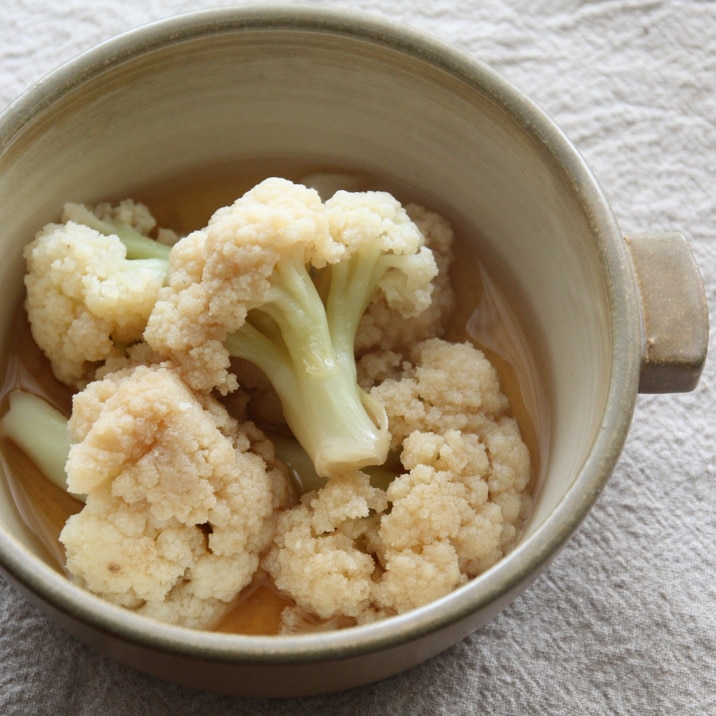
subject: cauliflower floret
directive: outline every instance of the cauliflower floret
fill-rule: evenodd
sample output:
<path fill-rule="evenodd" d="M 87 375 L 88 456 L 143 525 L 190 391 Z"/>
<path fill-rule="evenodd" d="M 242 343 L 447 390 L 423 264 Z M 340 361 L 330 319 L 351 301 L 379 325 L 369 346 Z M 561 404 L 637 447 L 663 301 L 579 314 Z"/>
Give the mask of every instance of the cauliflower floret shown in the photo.
<path fill-rule="evenodd" d="M 394 447 L 401 450 L 401 462 L 409 473 L 393 482 L 387 491 L 394 506 L 386 524 L 398 519 L 402 509 L 398 497 L 402 479 L 419 480 L 423 470 L 428 471 L 421 481 L 436 490 L 442 479 L 450 479 L 450 490 L 466 491 L 465 498 L 475 516 L 450 537 L 459 555 L 461 570 L 469 576 L 474 576 L 495 562 L 513 546 L 531 503 L 528 491 L 531 473 L 529 451 L 521 436 L 516 420 L 508 414 L 508 398 L 501 392 L 496 370 L 480 351 L 468 343 L 451 343 L 438 339 L 430 339 L 417 345 L 411 353 L 412 363 L 404 364 L 402 378 L 387 380 L 372 389 L 372 395 L 383 402 L 389 415 Z M 397 534 L 404 531 L 409 524 L 426 526 L 424 520 L 411 520 L 409 502 L 404 504 L 409 513 Z M 396 545 L 400 542 L 384 533 L 385 544 Z M 424 502 L 436 504 L 440 498 L 435 494 Z M 452 507 L 451 513 L 455 519 L 458 512 Z"/>
<path fill-rule="evenodd" d="M 431 305 L 434 280 L 438 271 L 432 251 L 425 246 L 425 239 L 400 202 L 387 192 L 356 192 L 338 191 L 325 204 L 331 234 L 345 249 L 345 257 L 362 256 L 362 262 L 353 270 L 364 271 L 363 281 L 371 286 L 372 272 L 377 271 L 381 260 L 387 261 L 386 268 L 377 273 L 375 285 L 380 291 L 375 295 L 373 288 L 367 298 L 369 302 L 376 295 L 382 295 L 393 316 L 413 317 L 422 314 Z M 333 271 L 332 281 L 344 280 L 345 288 L 358 290 L 360 286 L 354 275 L 336 278 L 341 267 L 340 263 Z M 350 301 L 352 297 L 340 283 L 339 300 Z M 361 301 L 356 307 L 359 321 L 365 309 L 365 305 Z M 350 264 L 342 257 L 342 263 L 350 271 Z"/>
<path fill-rule="evenodd" d="M 193 394 L 167 364 L 124 369 L 93 382 L 75 397 L 69 427 L 72 444 L 66 466 L 70 491 L 86 495 L 85 508 L 68 520 L 60 536 L 67 552 L 67 568 L 77 583 L 108 600 L 161 620 L 198 628 L 209 628 L 224 615 L 239 592 L 250 582 L 258 566 L 260 553 L 269 545 L 273 533 L 274 511 L 286 504 L 289 495 L 284 468 L 274 460 L 272 446 L 252 423 L 238 424 L 214 398 Z"/>
<path fill-rule="evenodd" d="M 371 525 L 363 520 L 372 512 L 381 513 L 386 507 L 385 495 L 381 490 L 371 487 L 367 476 L 358 470 L 339 477 L 331 478 L 322 489 L 305 494 L 299 505 L 285 512 L 279 517 L 273 546 L 262 564 L 273 577 L 277 587 L 291 596 L 300 608 L 323 619 L 330 619 L 338 615 L 357 617 L 371 605 L 372 577 L 375 567 L 374 558 L 360 548 L 359 533 Z"/>
<path fill-rule="evenodd" d="M 284 513 L 266 567 L 278 586 L 296 600 L 296 608 L 286 613 L 285 628 L 294 630 L 301 621 L 296 610 L 330 621 L 348 617 L 358 624 L 410 610 L 445 595 L 493 565 L 513 546 L 529 510 L 530 457 L 514 419 L 508 415 L 506 399 L 500 390 L 496 372 L 480 351 L 468 344 L 453 344 L 433 337 L 417 345 L 410 355 L 414 362 L 401 363 L 402 377 L 388 379 L 373 389 L 371 394 L 384 402 L 394 434 L 394 444 L 405 472 L 392 480 L 385 491 L 371 486 L 366 475 L 352 474 L 351 480 L 371 492 L 371 500 L 349 513 L 327 507 L 336 503 L 331 494 L 349 485 L 332 477 L 324 487 L 304 497 L 300 506 Z"/>
<path fill-rule="evenodd" d="M 317 192 L 278 178 L 270 178 L 259 184 L 231 205 L 216 211 L 205 228 L 190 234 L 175 245 L 170 256 L 169 285 L 161 291 L 145 333 L 145 338 L 154 349 L 176 362 L 186 381 L 197 390 L 210 390 L 215 387 L 224 395 L 237 388 L 236 378 L 230 371 L 230 355 L 225 343 L 227 336 L 245 324 L 248 311 L 255 305 L 261 304 L 270 287 L 269 279 L 279 261 L 289 254 L 289 260 L 324 265 L 327 260 L 334 260 L 344 250 L 330 238 L 323 206 Z"/>
<path fill-rule="evenodd" d="M 164 227 L 157 227 L 157 221 L 147 206 L 131 199 L 124 199 L 117 203 L 103 202 L 91 207 L 69 202 L 63 206 L 62 223 L 71 221 L 92 226 L 94 222 L 90 219 L 88 224 L 88 211 L 108 227 L 125 227 L 140 235 L 149 237 L 152 232 L 156 232 L 156 241 L 160 244 L 171 246 L 181 238 L 171 229 Z"/>
<path fill-rule="evenodd" d="M 508 410 L 508 401 L 500 389 L 497 371 L 481 352 L 468 343 L 452 343 L 436 338 L 418 343 L 409 354 L 410 362 L 401 363 L 398 377 L 387 379 L 370 390 L 371 395 L 385 406 L 389 416 L 393 449 L 400 449 L 405 439 L 415 430 L 425 431 L 454 429 L 471 432 L 478 432 Z"/>
<path fill-rule="evenodd" d="M 168 287 L 162 290 L 143 336 L 153 349 L 176 364 L 185 380 L 196 390 L 217 390 L 225 396 L 239 387 L 230 358 L 243 359 L 259 367 L 278 395 L 285 421 L 314 464 L 318 474 L 324 477 L 348 469 L 380 464 L 385 460 L 389 442 L 385 413 L 379 403 L 370 399 L 357 383 L 354 342 L 359 319 L 377 291 L 383 293 L 387 304 L 397 315 L 414 316 L 430 307 L 437 266 L 424 238 L 399 202 L 387 192 L 337 192 L 324 205 L 316 191 L 283 179 L 269 177 L 232 204 L 215 212 L 206 228 L 191 234 L 172 247 Z"/>
<path fill-rule="evenodd" d="M 384 606 L 400 612 L 444 595 L 493 564 L 500 557 L 502 518 L 499 508 L 491 502 L 487 482 L 491 469 L 485 448 L 477 436 L 452 430 L 443 435 L 415 431 L 407 440 L 401 459 L 410 471 L 392 481 L 386 493 L 393 508 L 380 523 L 381 560 L 386 564 L 386 574 L 379 597 Z M 423 581 L 422 588 L 404 589 L 408 565 L 412 565 L 411 583 Z"/>
<path fill-rule="evenodd" d="M 453 258 L 452 248 L 454 239 L 452 228 L 446 219 L 418 204 L 407 204 L 404 210 L 423 235 L 426 247 L 431 251 L 439 272 L 432 281 L 431 303 L 417 315 L 401 316 L 390 306 L 384 293 L 377 293 L 362 316 L 356 335 L 356 354 L 369 360 L 375 349 L 400 353 L 404 352 L 417 343 L 428 338 L 441 336 L 444 332 L 445 322 L 453 307 L 454 295 L 450 279 L 450 268 Z"/>
<path fill-rule="evenodd" d="M 162 259 L 131 260 L 127 258 L 127 249 L 118 236 L 104 234 L 83 224 L 68 220 L 62 224 L 48 224 L 23 251 L 28 268 L 25 278 L 27 296 L 25 304 L 35 341 L 49 359 L 55 376 L 64 383 L 81 389 L 92 378 L 95 368 L 104 361 L 122 355 L 125 345 L 141 339 L 147 321 L 166 276 L 166 268 Z M 148 211 L 145 206 L 133 204 L 123 207 L 128 219 L 137 214 L 139 223 L 144 226 Z M 87 209 L 79 205 L 67 205 L 66 210 L 70 215 Z"/>
<path fill-rule="evenodd" d="M 131 199 L 124 199 L 117 203 L 103 202 L 88 208 L 99 219 L 114 225 L 118 224 L 130 227 L 142 235 L 148 236 L 156 226 L 156 220 L 147 206 Z M 85 205 L 68 202 L 63 207 L 62 222 L 66 223 L 70 221 L 77 223 L 83 223 L 88 209 Z"/>

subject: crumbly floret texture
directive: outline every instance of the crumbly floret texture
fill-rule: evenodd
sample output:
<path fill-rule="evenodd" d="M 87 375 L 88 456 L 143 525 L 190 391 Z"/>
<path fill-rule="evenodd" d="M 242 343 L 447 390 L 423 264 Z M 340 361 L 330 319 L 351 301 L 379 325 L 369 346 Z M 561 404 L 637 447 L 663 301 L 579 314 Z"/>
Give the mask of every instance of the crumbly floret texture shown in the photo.
<path fill-rule="evenodd" d="M 364 255 L 367 249 L 385 257 L 400 257 L 391 268 L 385 271 L 379 270 L 376 288 L 381 290 L 370 294 L 363 310 L 379 296 L 395 316 L 414 317 L 423 314 L 432 304 L 433 283 L 438 271 L 432 252 L 425 244 L 425 237 L 399 201 L 389 193 L 377 191 L 361 192 L 337 191 L 325 204 L 330 233 L 342 248 L 344 253 L 341 258 Z"/>
<path fill-rule="evenodd" d="M 27 295 L 25 304 L 35 341 L 49 359 L 55 376 L 64 383 L 81 389 L 92 378 L 96 367 L 104 361 L 122 355 L 125 345 L 140 340 L 164 279 L 163 274 L 154 265 L 127 261 L 125 247 L 117 236 L 100 234 L 93 229 L 69 219 L 71 204 L 64 216 L 66 223 L 46 225 L 24 251 L 27 268 L 25 279 Z M 154 224 L 154 219 L 143 205 L 130 202 L 122 205 L 122 218 L 148 231 Z"/>
<path fill-rule="evenodd" d="M 269 278 L 277 264 L 290 252 L 296 260 L 320 266 L 341 256 L 342 248 L 331 239 L 322 203 L 316 191 L 279 178 L 271 178 L 262 182 L 229 206 L 217 210 L 205 228 L 194 232 L 179 241 L 171 251 L 169 284 L 161 291 L 145 333 L 145 338 L 156 351 L 172 358 L 187 382 L 198 391 L 216 389 L 226 395 L 238 386 L 235 375 L 231 372 L 229 349 L 223 344 L 227 336 L 242 326 L 250 309 L 263 303 L 270 288 Z"/>
<path fill-rule="evenodd" d="M 399 448 L 410 434 L 416 430 L 427 431 L 454 429 L 478 434 L 509 410 L 507 398 L 500 389 L 497 371 L 481 352 L 468 342 L 453 343 L 438 339 L 430 339 L 416 345 L 408 356 L 408 361 L 401 364 L 399 378 L 385 380 L 371 389 L 371 394 L 384 404 L 389 414 L 393 448 Z"/>
<path fill-rule="evenodd" d="M 210 628 L 228 611 L 239 592 L 250 582 L 258 566 L 260 553 L 269 545 L 273 532 L 274 512 L 290 499 L 285 474 L 274 458 L 271 444 L 252 423 L 238 424 L 214 398 L 197 395 L 186 386 L 168 365 L 127 368 L 93 382 L 75 396 L 69 428 L 72 444 L 66 467 L 71 491 L 86 495 L 85 508 L 69 519 L 60 536 L 67 553 L 67 569 L 78 584 L 112 602 L 163 621 L 196 628 Z"/>
<path fill-rule="evenodd" d="M 330 479 L 320 491 L 307 493 L 298 505 L 282 514 L 279 518 L 273 546 L 264 561 L 264 566 L 274 578 L 277 587 L 290 596 L 308 613 L 325 620 L 341 616 L 357 618 L 370 607 L 372 601 L 374 562 L 373 556 L 361 548 L 361 538 L 375 527 L 367 519 L 372 512 L 381 512 L 387 507 L 386 494 L 370 485 L 367 475 L 358 471 Z"/>
<path fill-rule="evenodd" d="M 443 335 L 445 324 L 454 304 L 454 295 L 450 279 L 450 268 L 453 256 L 454 235 L 450 223 L 441 216 L 415 203 L 406 205 L 405 210 L 424 238 L 425 247 L 431 251 L 438 271 L 431 282 L 432 291 L 429 303 L 420 312 L 401 316 L 389 303 L 385 293 L 377 292 L 361 319 L 356 336 L 356 354 L 369 360 L 373 350 L 403 352 L 425 339 Z"/>
<path fill-rule="evenodd" d="M 147 236 L 156 228 L 156 220 L 147 206 L 131 199 L 124 199 L 116 203 L 101 202 L 89 208 L 96 217 L 104 221 L 129 226 L 141 234 Z M 87 206 L 68 202 L 63 206 L 62 222 L 74 221 L 76 223 L 82 223 L 83 210 L 87 210 Z"/>
<path fill-rule="evenodd" d="M 507 414 L 507 401 L 499 386 L 495 370 L 482 353 L 471 345 L 429 339 L 417 345 L 401 368 L 402 375 L 379 383 L 371 392 L 385 404 L 404 472 L 389 483 L 386 491 L 372 486 L 367 475 L 360 473 L 329 480 L 326 486 L 305 496 L 299 505 L 280 516 L 273 545 L 264 563 L 279 587 L 295 600 L 296 606 L 285 611 L 284 626 L 288 632 L 319 619 L 329 623 L 348 619 L 360 624 L 407 611 L 445 595 L 496 563 L 514 544 L 529 510 L 530 457 L 515 420 Z M 335 497 L 348 491 L 353 501 Z"/>

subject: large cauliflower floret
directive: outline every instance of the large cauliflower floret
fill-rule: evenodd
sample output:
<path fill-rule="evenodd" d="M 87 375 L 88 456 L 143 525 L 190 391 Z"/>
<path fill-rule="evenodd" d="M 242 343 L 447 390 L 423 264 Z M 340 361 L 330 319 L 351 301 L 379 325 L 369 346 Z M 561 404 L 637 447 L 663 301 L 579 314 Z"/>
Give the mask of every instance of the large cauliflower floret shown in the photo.
<path fill-rule="evenodd" d="M 166 276 L 164 261 L 151 259 L 131 260 L 127 258 L 127 249 L 118 236 L 102 234 L 87 226 L 69 221 L 64 224 L 51 224 L 44 227 L 23 252 L 28 267 L 25 282 L 27 291 L 26 308 L 31 325 L 33 338 L 49 359 L 58 380 L 75 387 L 82 387 L 90 380 L 97 365 L 122 353 L 124 345 L 141 339 L 147 321 Z"/>
<path fill-rule="evenodd" d="M 490 447 L 479 436 L 454 430 L 441 434 L 416 431 L 406 440 L 401 460 L 409 471 L 392 482 L 386 493 L 393 509 L 381 522 L 379 535 L 386 572 L 380 588 L 380 601 L 398 613 L 445 595 L 469 578 L 476 576 L 495 563 L 512 547 L 529 505 L 524 492 L 529 479 L 529 459 L 514 422 L 496 428 L 515 454 L 507 457 L 491 455 Z M 501 472 L 512 471 L 512 483 L 493 491 L 491 487 Z"/>
<path fill-rule="evenodd" d="M 491 566 L 513 546 L 529 509 L 530 457 L 515 420 L 507 415 L 507 402 L 499 387 L 495 371 L 480 351 L 470 345 L 430 339 L 416 346 L 411 355 L 412 363 L 403 363 L 403 377 L 386 380 L 371 392 L 384 401 L 394 433 L 394 449 L 399 451 L 404 473 L 392 480 L 385 491 L 370 486 L 367 475 L 349 477 L 355 494 L 369 495 L 351 513 L 330 509 L 336 495 L 346 488 L 348 478 L 330 478 L 326 486 L 304 497 L 300 506 L 287 511 L 280 519 L 274 544 L 265 565 L 279 587 L 296 600 L 296 607 L 284 615 L 287 630 L 312 618 L 334 621 L 348 618 L 359 623 L 407 611 L 441 597 Z"/>
<path fill-rule="evenodd" d="M 227 337 L 245 324 L 249 309 L 265 304 L 273 287 L 268 278 L 285 262 L 320 266 L 339 257 L 344 249 L 331 240 L 322 202 L 315 191 L 279 178 L 271 178 L 262 182 L 232 204 L 215 212 L 207 226 L 186 236 L 175 245 L 170 256 L 169 284 L 160 294 L 145 333 L 145 338 L 155 350 L 176 362 L 185 380 L 197 390 L 210 390 L 216 387 L 224 395 L 237 388 L 236 378 L 230 371 L 230 353 L 225 344 Z"/>
<path fill-rule="evenodd" d="M 236 389 L 238 381 L 231 369 L 230 357 L 241 358 L 261 368 L 278 395 L 287 425 L 310 457 L 320 476 L 384 462 L 389 440 L 383 407 L 358 387 L 355 360 L 355 334 L 362 315 L 376 293 L 381 292 L 391 309 L 402 316 L 414 316 L 430 307 L 433 280 L 437 272 L 436 263 L 419 230 L 398 201 L 387 192 L 338 192 L 324 204 L 316 191 L 280 178 L 266 179 L 232 204 L 216 212 L 205 229 L 193 233 L 175 245 L 170 256 L 169 285 L 161 292 L 143 336 L 156 352 L 173 360 L 188 383 L 197 390 L 217 389 L 224 395 Z"/>
<path fill-rule="evenodd" d="M 224 615 L 239 592 L 251 581 L 259 563 L 259 554 L 271 543 L 275 513 L 289 498 L 284 469 L 274 460 L 272 446 L 252 423 L 238 424 L 214 398 L 193 394 L 170 367 L 154 365 L 122 370 L 95 381 L 75 397 L 69 427 L 72 444 L 66 466 L 70 491 L 87 496 L 84 508 L 69 519 L 60 536 L 66 548 L 68 569 L 77 583 L 110 601 L 164 621 L 199 628 L 211 627 Z"/>
<path fill-rule="evenodd" d="M 437 339 L 429 339 L 415 346 L 401 378 L 386 380 L 370 392 L 384 404 L 389 416 L 394 446 L 402 451 L 401 462 L 409 472 L 408 480 L 424 480 L 432 475 L 435 481 L 427 480 L 435 489 L 439 489 L 440 479 L 453 478 L 451 489 L 468 490 L 471 508 L 479 517 L 464 536 L 452 538 L 460 557 L 462 570 L 471 577 L 488 567 L 512 547 L 531 505 L 529 490 L 531 471 L 529 451 L 521 436 L 517 421 L 510 415 L 507 398 L 500 390 L 497 372 L 481 351 L 468 343 L 452 343 Z M 389 498 L 398 494 L 405 476 L 393 482 L 388 489 Z M 420 524 L 422 519 L 409 511 L 404 523 Z M 484 538 L 469 534 L 477 522 L 482 525 L 478 531 Z M 398 520 L 399 511 L 394 505 L 389 521 Z M 472 480 L 478 474 L 482 481 Z M 458 485 L 467 479 L 466 487 Z"/>

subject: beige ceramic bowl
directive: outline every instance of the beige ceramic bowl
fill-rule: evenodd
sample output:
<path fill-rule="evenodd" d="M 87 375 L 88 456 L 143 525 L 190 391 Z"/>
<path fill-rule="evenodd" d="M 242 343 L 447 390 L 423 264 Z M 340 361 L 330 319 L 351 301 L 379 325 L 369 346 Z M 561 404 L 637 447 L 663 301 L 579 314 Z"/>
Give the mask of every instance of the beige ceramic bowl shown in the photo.
<path fill-rule="evenodd" d="M 679 235 L 624 239 L 591 172 L 564 136 L 531 102 L 487 68 L 431 40 L 384 22 L 341 12 L 273 7 L 218 11 L 180 17 L 132 32 L 97 47 L 29 89 L 0 119 L 0 221 L 2 306 L 15 306 L 22 292 L 22 247 L 42 224 L 55 219 L 65 199 L 91 201 L 130 194 L 135 186 L 198 166 L 259 156 L 312 157 L 335 165 L 362 166 L 393 178 L 418 196 L 425 196 L 458 221 L 524 306 L 542 368 L 542 482 L 533 516 L 518 547 L 493 569 L 444 599 L 400 617 L 349 630 L 296 637 L 253 637 L 189 631 L 152 622 L 110 605 L 77 588 L 50 567 L 14 507 L 6 482 L 0 478 L 0 564 L 9 580 L 69 631 L 106 654 L 158 677 L 201 688 L 246 695 L 289 696 L 343 689 L 386 677 L 422 661 L 457 642 L 502 609 L 536 578 L 586 515 L 609 476 L 625 440 L 638 390 L 688 390 L 696 384 L 705 356 L 707 322 L 703 291 L 687 247 Z M 1 346 L 7 347 L 13 317 L 7 307 L 0 315 Z M 667 305 L 658 305 L 663 280 L 671 285 Z"/>

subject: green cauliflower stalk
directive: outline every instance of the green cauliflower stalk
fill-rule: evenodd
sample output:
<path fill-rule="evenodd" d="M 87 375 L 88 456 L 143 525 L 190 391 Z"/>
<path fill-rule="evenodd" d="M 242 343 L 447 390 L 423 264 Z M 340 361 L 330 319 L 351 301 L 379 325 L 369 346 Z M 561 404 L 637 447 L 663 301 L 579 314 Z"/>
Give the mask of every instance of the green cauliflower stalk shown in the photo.
<path fill-rule="evenodd" d="M 385 462 L 390 442 L 386 413 L 383 407 L 358 386 L 354 354 L 354 337 L 360 317 L 376 287 L 380 274 L 374 251 L 357 252 L 348 260 L 325 269 L 331 276 L 331 285 L 325 305 L 302 260 L 282 260 L 270 278 L 271 286 L 262 305 L 250 311 L 243 326 L 227 338 L 226 345 L 231 355 L 246 359 L 260 367 L 270 380 L 282 403 L 285 419 L 299 442 L 312 458 L 317 473 L 324 476 L 347 467 L 358 468 Z"/>

